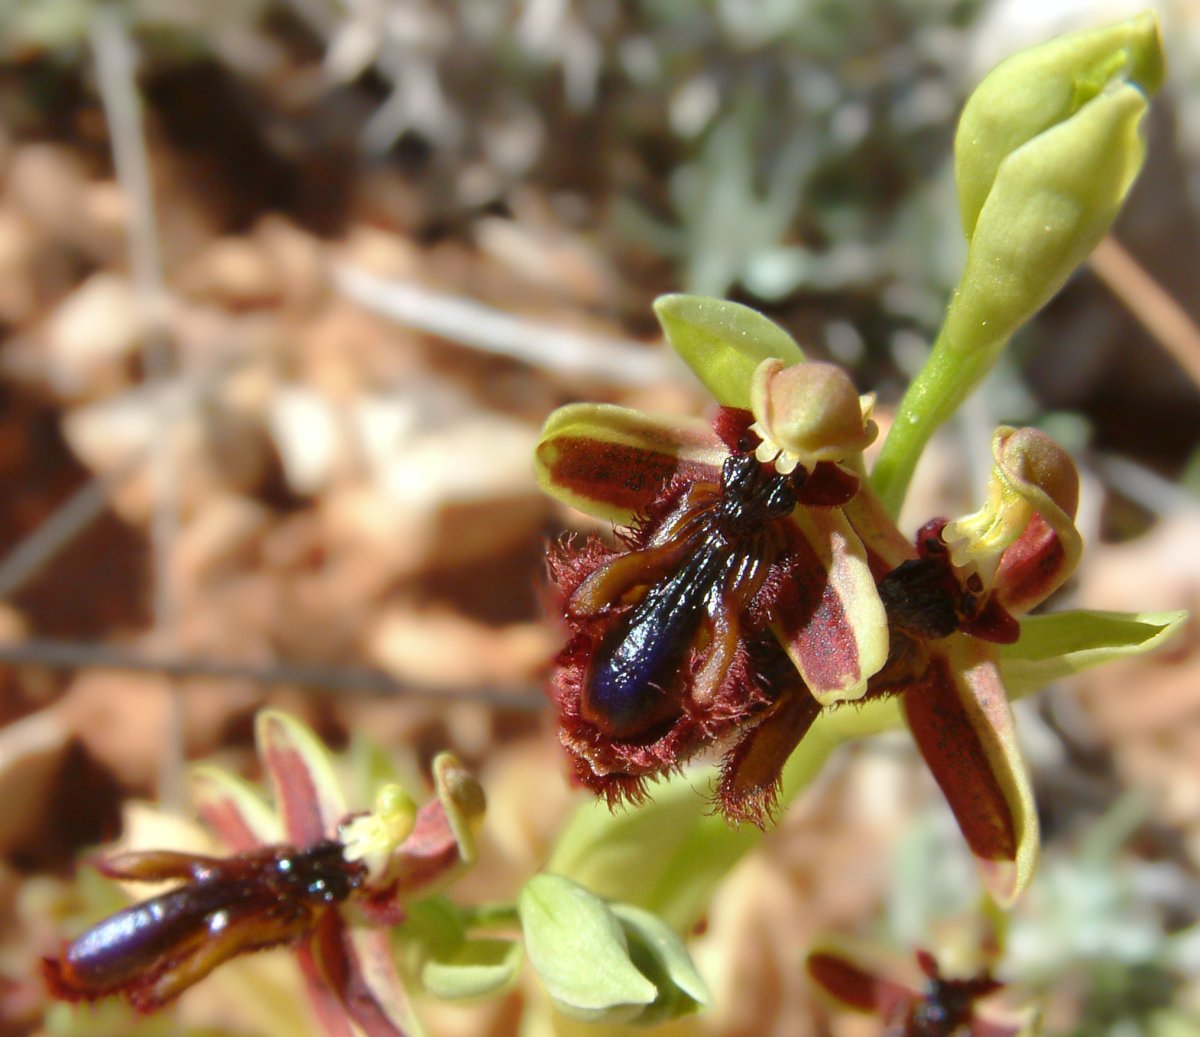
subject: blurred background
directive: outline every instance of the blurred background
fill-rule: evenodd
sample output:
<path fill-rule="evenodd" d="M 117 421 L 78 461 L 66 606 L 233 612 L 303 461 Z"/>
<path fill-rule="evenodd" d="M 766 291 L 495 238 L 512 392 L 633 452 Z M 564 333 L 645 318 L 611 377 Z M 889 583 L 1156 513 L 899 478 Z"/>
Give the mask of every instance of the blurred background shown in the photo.
<path fill-rule="evenodd" d="M 482 775 L 491 804 L 476 897 L 506 897 L 542 862 L 573 802 L 538 688 L 561 635 L 540 608 L 544 540 L 595 526 L 538 495 L 529 468 L 538 428 L 552 408 L 578 398 L 697 413 L 705 398 L 661 346 L 649 303 L 665 290 L 725 295 L 765 309 L 816 356 L 844 363 L 887 413 L 922 360 L 964 256 L 949 162 L 955 117 L 975 81 L 1012 49 L 1146 6 L 1074 0 L 111 0 L 0 0 L 0 1033 L 275 1033 L 219 975 L 161 1020 L 47 1010 L 34 970 L 90 894 L 71 878 L 78 855 L 128 828 L 186 815 L 183 762 L 210 757 L 253 776 L 252 715 L 267 702 L 298 712 L 336 747 L 367 735 L 418 774 L 437 750 L 450 747 Z M 1128 610 L 1196 608 L 1200 578 L 1200 331 L 1200 3 L 1159 3 L 1171 69 L 1148 124 L 1149 162 L 1111 239 L 1030 328 L 921 468 L 908 522 L 967 511 L 987 470 L 989 429 L 1001 421 L 1045 426 L 1080 459 L 1088 549 L 1078 577 L 1057 604 Z M 1200 1020 L 1200 665 L 1194 628 L 1164 653 L 1051 690 L 1019 710 L 1047 837 L 1043 870 L 1013 925 L 1004 976 L 1045 1008 L 1049 1033 L 1194 1034 Z M 722 888 L 696 951 L 718 1003 L 674 1032 L 728 1036 L 874 1033 L 813 1006 L 801 965 L 809 941 L 835 930 L 897 952 L 958 943 L 978 890 L 947 811 L 902 734 L 848 749 Z M 516 1034 L 530 991 L 522 988 L 484 1007 L 427 1009 L 437 1035 Z"/>

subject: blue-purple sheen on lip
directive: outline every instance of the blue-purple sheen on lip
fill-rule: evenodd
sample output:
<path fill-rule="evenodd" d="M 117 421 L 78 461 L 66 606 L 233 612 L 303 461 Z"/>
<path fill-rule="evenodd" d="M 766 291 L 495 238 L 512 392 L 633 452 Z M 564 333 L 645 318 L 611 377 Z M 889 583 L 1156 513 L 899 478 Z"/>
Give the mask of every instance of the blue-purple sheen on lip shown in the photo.
<path fill-rule="evenodd" d="M 678 699 L 669 691 L 679 685 L 677 672 L 684 663 L 711 591 L 735 559 L 724 546 L 710 538 L 669 577 L 652 586 L 645 595 L 604 638 L 596 652 L 583 689 L 582 710 L 585 718 L 613 737 L 631 737 L 645 732 L 679 712 Z"/>
<path fill-rule="evenodd" d="M 222 882 L 206 881 L 190 883 L 119 911 L 85 932 L 70 945 L 66 957 L 73 970 L 80 976 L 107 983 L 117 983 L 145 969 L 148 963 L 165 954 L 206 922 L 208 914 L 242 903 L 252 910 L 255 885 L 252 881 L 239 880 Z"/>

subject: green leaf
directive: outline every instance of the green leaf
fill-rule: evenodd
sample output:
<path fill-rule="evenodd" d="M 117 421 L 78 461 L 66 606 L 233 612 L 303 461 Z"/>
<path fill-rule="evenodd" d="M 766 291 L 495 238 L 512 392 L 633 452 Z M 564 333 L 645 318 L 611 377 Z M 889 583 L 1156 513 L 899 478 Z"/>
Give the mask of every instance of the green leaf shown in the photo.
<path fill-rule="evenodd" d="M 1182 611 L 1138 614 L 1084 610 L 1074 610 L 1023 618 L 1021 622 L 1021 637 L 1015 644 L 1002 646 L 1000 652 L 1003 678 L 1009 697 L 1014 699 L 1037 690 L 1054 681 L 1110 661 L 1151 651 L 1178 630 L 1188 616 Z"/>
<path fill-rule="evenodd" d="M 713 396 L 723 405 L 749 409 L 751 377 L 763 359 L 778 358 L 788 365 L 804 362 L 804 354 L 789 334 L 781 327 L 751 308 L 725 300 L 689 295 L 667 295 L 657 298 L 654 308 L 668 341 Z"/>
<path fill-rule="evenodd" d="M 615 903 L 610 907 L 624 927 L 632 959 L 642 973 L 653 982 L 659 992 L 655 1002 L 638 1016 L 638 1023 L 655 1024 L 693 1013 L 708 1003 L 708 991 L 682 941 L 668 925 L 652 913 L 628 904 Z"/>
<path fill-rule="evenodd" d="M 493 995 L 506 989 L 514 983 L 523 962 L 523 949 L 518 941 L 499 939 L 466 940 L 449 958 L 429 958 L 420 969 L 420 980 L 426 992 L 445 1000 L 459 1000 Z"/>
<path fill-rule="evenodd" d="M 599 898 L 571 880 L 559 875 L 541 874 L 530 880 L 520 893 L 518 908 L 529 958 L 555 1004 L 568 1016 L 590 1021 L 622 1022 L 633 1018 L 658 997 L 657 988 L 633 965 L 623 928 L 611 909 Z"/>

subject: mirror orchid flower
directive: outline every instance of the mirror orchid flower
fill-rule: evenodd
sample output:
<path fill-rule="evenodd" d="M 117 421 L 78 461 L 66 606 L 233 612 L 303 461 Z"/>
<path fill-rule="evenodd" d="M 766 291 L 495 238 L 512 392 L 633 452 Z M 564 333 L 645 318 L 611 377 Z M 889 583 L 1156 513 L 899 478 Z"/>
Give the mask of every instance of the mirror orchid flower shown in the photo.
<path fill-rule="evenodd" d="M 157 1010 L 225 962 L 242 954 L 286 944 L 293 948 L 322 1031 L 334 1037 L 360 1032 L 373 1037 L 404 1037 L 419 1032 L 392 955 L 390 928 L 405 920 L 404 901 L 431 892 L 475 858 L 474 834 L 485 807 L 481 787 L 449 753 L 433 762 L 438 797 L 419 809 L 398 785 L 383 785 L 371 812 L 351 814 L 324 747 L 306 727 L 282 713 L 267 710 L 257 717 L 257 750 L 274 789 L 275 812 L 248 785 L 216 768 L 198 768 L 192 786 L 199 817 L 234 851 L 226 858 L 165 851 L 132 851 L 98 862 L 99 871 L 112 878 L 136 882 L 182 881 L 176 887 L 106 918 L 67 945 L 60 957 L 43 961 L 43 973 L 52 995 L 74 1002 L 118 994 L 143 1013 Z"/>
<path fill-rule="evenodd" d="M 727 749 L 717 800 L 728 818 L 761 822 L 770 806 L 783 764 L 824 705 L 861 698 L 887 656 L 887 619 L 863 545 L 840 509 L 861 489 L 856 460 L 875 435 L 871 397 L 859 397 L 847 375 L 834 365 L 808 362 L 785 332 L 743 306 L 669 296 L 656 305 L 671 342 L 713 390 L 721 406 L 711 423 L 605 405 L 575 404 L 556 411 L 546 423 L 534 462 L 540 482 L 556 498 L 618 525 L 616 547 L 595 536 L 554 546 L 548 554 L 554 601 L 569 630 L 550 691 L 576 779 L 614 802 L 642 798 L 647 780 L 677 769 L 701 749 L 719 744 Z M 756 334 L 737 335 L 743 324 Z"/>
<path fill-rule="evenodd" d="M 667 336 L 722 404 L 711 424 L 599 405 L 571 405 L 550 416 L 535 461 L 541 484 L 556 497 L 617 524 L 617 544 L 595 537 L 556 544 L 548 553 L 554 599 L 569 633 L 549 690 L 575 779 L 613 802 L 642 799 L 648 784 L 711 746 L 723 753 L 715 800 L 727 819 L 762 824 L 772 809 L 785 763 L 820 719 L 882 700 L 896 701 L 998 903 L 1011 903 L 1030 878 L 1037 848 L 1037 826 L 1028 779 L 1018 749 L 1000 663 L 1023 634 L 1021 618 L 1063 584 L 1079 560 L 1082 545 L 1074 524 L 1079 478 L 1067 454 L 1040 430 L 1000 428 L 993 439 L 995 464 L 988 499 L 978 513 L 955 520 L 931 519 L 912 543 L 865 479 L 862 451 L 873 435 L 870 397 L 858 397 L 846 376 L 830 365 L 806 362 L 782 329 L 742 306 L 713 300 L 669 296 L 657 305 Z"/>

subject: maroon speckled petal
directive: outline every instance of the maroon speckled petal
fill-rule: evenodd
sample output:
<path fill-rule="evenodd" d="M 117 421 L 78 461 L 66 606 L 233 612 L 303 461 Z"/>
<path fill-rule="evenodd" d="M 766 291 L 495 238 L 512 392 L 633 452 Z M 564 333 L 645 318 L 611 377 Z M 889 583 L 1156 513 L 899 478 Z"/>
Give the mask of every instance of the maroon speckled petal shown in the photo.
<path fill-rule="evenodd" d="M 1029 611 L 1048 597 L 1068 578 L 1077 560 L 1066 550 L 1060 537 L 1045 519 L 1035 514 L 1020 537 L 1004 552 L 998 567 L 994 584 L 999 600 L 1009 612 L 1019 615 Z"/>
<path fill-rule="evenodd" d="M 862 544 L 839 510 L 799 510 L 794 516 L 787 572 L 780 578 L 772 603 L 772 627 L 815 698 L 824 705 L 860 698 L 866 692 L 867 680 L 885 664 L 888 648 L 887 619 Z"/>
<path fill-rule="evenodd" d="M 388 932 L 380 929 L 351 929 L 335 921 L 319 928 L 313 944 L 314 953 L 320 972 L 335 993 L 346 1013 L 367 1037 L 403 1037 L 420 1032 L 415 1022 L 410 1001 L 398 975 Z"/>
<path fill-rule="evenodd" d="M 338 825 L 348 812 L 343 795 L 324 748 L 312 733 L 300 722 L 280 712 L 269 710 L 258 714 L 256 729 L 258 751 L 270 779 L 277 809 L 283 825 L 286 841 L 297 846 L 309 846 L 337 834 Z"/>
<path fill-rule="evenodd" d="M 315 1015 L 325 1037 L 354 1037 L 352 1028 L 348 1020 L 340 998 L 327 981 L 316 958 L 313 942 L 299 942 L 295 948 L 295 953 Z M 335 914 L 329 912 L 320 922 L 315 940 L 337 941 L 342 922 Z M 324 930 L 333 930 L 327 934 L 322 936 Z"/>
<path fill-rule="evenodd" d="M 869 971 L 840 954 L 830 950 L 818 950 L 809 954 L 806 965 L 810 979 L 826 994 L 845 1007 L 859 1012 L 877 1015 L 885 1019 L 892 1019 L 904 1014 L 920 996 L 915 990 Z"/>
<path fill-rule="evenodd" d="M 928 673 L 905 689 L 902 699 L 903 710 L 916 744 L 943 792 L 973 853 L 977 858 L 990 891 L 1000 902 L 1009 904 L 1029 879 L 1037 844 L 1037 826 L 1027 776 L 1016 745 L 1011 713 L 991 648 L 985 642 L 955 634 L 931 649 Z"/>

